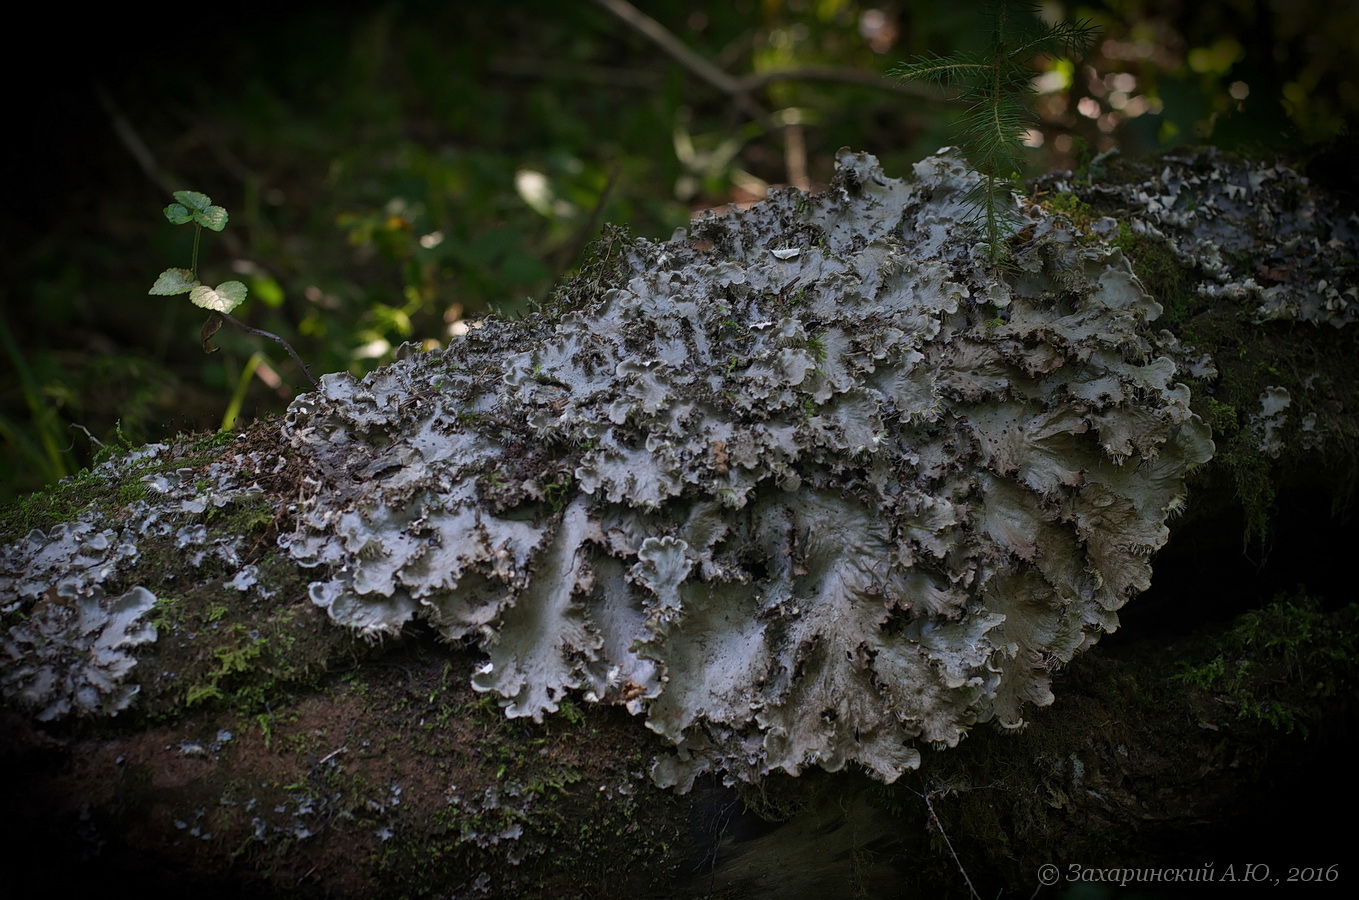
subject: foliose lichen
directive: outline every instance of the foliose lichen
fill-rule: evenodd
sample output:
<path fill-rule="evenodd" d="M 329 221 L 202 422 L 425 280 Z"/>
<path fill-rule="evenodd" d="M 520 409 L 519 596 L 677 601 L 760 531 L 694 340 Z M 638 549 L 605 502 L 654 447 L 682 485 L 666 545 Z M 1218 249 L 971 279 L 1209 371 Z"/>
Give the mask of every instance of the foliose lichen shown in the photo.
<path fill-rule="evenodd" d="M 1200 276 L 1190 289 L 1205 299 L 1221 298 L 1238 303 L 1258 320 L 1288 320 L 1341 327 L 1359 319 L 1359 286 L 1354 278 L 1359 240 L 1359 215 L 1341 209 L 1333 197 L 1310 188 L 1308 179 L 1287 165 L 1230 157 L 1210 147 L 1163 155 L 1159 160 L 1160 170 L 1135 179 L 1079 184 L 1073 173 L 1055 173 L 1038 179 L 1042 190 L 1073 192 L 1106 208 L 1119 208 L 1132 233 L 1152 236 L 1168 247 L 1186 271 Z"/>
<path fill-rule="evenodd" d="M 114 714 L 128 707 L 139 688 L 125 680 L 136 663 L 132 648 L 156 639 L 156 629 L 140 618 L 155 604 L 155 595 L 139 585 L 114 597 L 106 597 L 103 582 L 112 580 L 119 567 L 137 555 L 135 545 L 119 529 L 101 527 L 89 519 L 55 526 L 50 532 L 34 530 L 23 539 L 0 548 L 0 611 L 19 615 L 18 621 L 0 633 L 0 692 L 44 722 L 72 714 Z"/>
<path fill-rule="evenodd" d="M 1117 610 L 1150 582 L 1150 555 L 1167 540 L 1166 517 L 1183 503 L 1185 473 L 1210 458 L 1213 443 L 1147 325 L 1160 314 L 1117 249 L 1073 234 L 1062 219 L 1025 205 L 1028 227 L 1011 243 L 1011 269 L 998 273 L 975 249 L 965 197 L 978 178 L 951 152 L 918 163 L 914 182 L 886 178 L 871 156 L 842 151 L 832 189 L 812 197 L 788 190 L 747 211 L 704 217 L 665 243 L 638 241 L 625 250 L 627 274 L 610 290 L 569 312 L 525 322 L 490 322 L 441 351 L 412 355 L 361 380 L 334 374 L 290 406 L 284 432 L 309 475 L 283 549 L 315 573 L 310 596 L 337 622 L 376 638 L 422 619 L 447 640 L 474 642 L 487 654 L 473 685 L 498 696 L 508 715 L 542 718 L 574 690 L 590 701 L 623 704 L 678 748 L 652 768 L 657 782 L 686 788 L 704 770 L 735 780 L 856 763 L 888 782 L 919 763 L 918 744 L 955 745 L 975 722 L 1021 726 L 1025 703 L 1050 704 L 1050 671 L 1118 626 Z"/>
<path fill-rule="evenodd" d="M 203 523 L 204 513 L 249 500 L 263 491 L 249 479 L 266 463 L 254 453 L 210 465 L 202 478 L 194 469 L 172 467 L 178 449 L 154 443 L 102 463 L 83 476 L 90 483 L 116 483 L 140 479 L 145 495 L 117 510 L 86 508 L 73 521 L 33 530 L 21 539 L 0 546 L 0 613 L 6 620 L 0 631 L 0 693 L 42 722 L 72 716 L 114 715 L 130 706 L 141 687 L 131 679 L 139 650 L 158 638 L 148 616 L 158 599 L 146 585 L 127 583 L 146 542 L 157 541 L 172 546 L 190 570 L 212 560 L 238 571 L 230 586 L 242 591 L 254 588 L 251 566 L 240 567 L 242 535 L 210 536 Z M 171 464 L 139 477 L 139 467 L 163 457 Z M 269 458 L 267 465 L 280 465 L 278 458 Z"/>
<path fill-rule="evenodd" d="M 154 606 L 156 597 L 140 585 L 114 598 L 106 598 L 98 588 L 76 598 L 50 598 L 39 604 L 26 621 L 10 628 L 0 640 L 4 666 L 0 673 L 0 687 L 6 696 L 33 712 L 38 721 L 49 721 L 71 713 L 115 715 L 130 704 L 139 687 L 125 679 L 137 662 L 131 648 L 156 639 L 156 628 L 140 618 Z"/>
<path fill-rule="evenodd" d="M 1286 420 L 1286 412 L 1292 404 L 1291 398 L 1287 390 L 1278 386 L 1269 386 L 1259 396 L 1259 410 L 1251 413 L 1247 423 L 1262 453 L 1274 458 L 1278 457 L 1285 444 L 1283 432 Z"/>

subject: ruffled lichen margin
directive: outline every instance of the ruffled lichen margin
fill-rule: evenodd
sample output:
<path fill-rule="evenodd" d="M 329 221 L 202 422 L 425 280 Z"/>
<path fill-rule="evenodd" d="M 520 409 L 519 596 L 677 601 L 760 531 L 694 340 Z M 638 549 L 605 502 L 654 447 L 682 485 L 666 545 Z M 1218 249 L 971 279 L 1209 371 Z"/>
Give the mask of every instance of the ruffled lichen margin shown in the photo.
<path fill-rule="evenodd" d="M 1306 772 L 1332 770 L 1344 760 L 1293 755 L 1344 729 L 1348 610 L 1319 623 L 1292 605 L 1277 612 L 1288 628 L 1251 650 L 1215 645 L 1202 625 L 1304 581 L 1314 596 L 1346 597 L 1340 567 L 1354 530 L 1327 516 L 1354 474 L 1354 309 L 1312 300 L 1353 269 L 1357 219 L 1320 186 L 1279 165 L 1187 151 L 1118 164 L 1101 175 L 1058 173 L 1035 182 L 1029 220 L 1055 219 L 1015 238 L 1016 251 L 1050 230 L 1094 260 L 1105 241 L 1121 249 L 1162 313 L 1137 335 L 1191 387 L 1193 408 L 1212 425 L 1217 453 L 1188 479 L 1193 494 L 1157 564 L 1154 590 L 1131 606 L 1124 643 L 1058 668 L 1056 709 L 1028 710 L 1024 733 L 981 727 L 956 749 L 922 749 L 921 770 L 888 787 L 812 770 L 725 790 L 704 779 L 685 797 L 639 783 L 666 742 L 619 706 L 566 700 L 539 725 L 502 716 L 499 692 L 471 692 L 470 674 L 487 659 L 477 635 L 438 647 L 415 615 L 398 640 L 364 641 L 310 601 L 309 584 L 344 580 L 343 570 L 298 566 L 275 539 L 294 530 L 328 475 L 314 454 L 282 444 L 278 420 L 263 420 L 241 434 L 194 435 L 124 453 L 0 512 L 0 668 L 11 766 L 23 775 L 7 838 L 18 857 L 82 859 L 104 840 L 119 853 L 151 852 L 190 872 L 211 856 L 213 886 L 230 877 L 275 885 L 290 897 L 315 877 L 316 894 L 431 895 L 461 883 L 498 896 L 564 896 L 650 885 L 654 896 L 707 895 L 760 870 L 781 896 L 825 896 L 820 869 L 787 860 L 840 860 L 839 881 L 876 896 L 929 878 L 957 887 L 961 862 L 983 894 L 982 872 L 1031 892 L 1033 873 L 1062 846 L 1068 859 L 1163 865 L 1165 847 L 1202 848 L 1208 832 L 1236 848 L 1256 834 L 1256 812 L 1306 789 Z M 477 503 L 552 518 L 571 504 L 588 441 L 578 448 L 526 443 L 477 484 Z M 393 406 L 408 415 L 435 401 L 446 371 L 480 341 L 499 340 L 507 358 L 546 345 L 569 313 L 557 305 L 535 323 L 489 323 L 441 365 L 412 366 Z M 1285 498 L 1267 569 L 1239 553 L 1242 496 L 1230 475 L 1255 470 Z M 627 285 L 638 250 L 614 231 L 559 300 L 587 316 L 610 288 Z M 1245 728 L 1239 703 L 1277 696 L 1283 682 L 1293 684 L 1280 720 L 1315 729 L 1306 743 Z M 1264 684 L 1259 696 L 1186 687 L 1185 676 L 1216 672 L 1220 662 Z M 520 439 L 513 417 L 492 420 L 490 404 L 440 428 L 483 430 L 498 442 Z M 679 247 L 727 258 L 722 217 L 684 233 Z M 1300 639 L 1312 658 L 1339 661 L 1328 674 L 1290 658 L 1286 674 L 1266 657 Z M 771 847 L 766 868 L 753 870 L 740 800 Z M 1218 237 L 1217 255 L 1196 254 L 1185 213 Z M 965 250 L 956 271 L 975 299 L 990 278 L 971 270 Z M 1237 832 L 1222 797 L 1250 798 Z M 1108 838 L 1138 820 L 1141 850 Z M 782 263 L 803 255 L 791 241 L 773 244 Z M 698 873 L 688 892 L 665 878 L 674 872 Z M 1292 836 L 1301 852 L 1320 838 L 1305 827 Z M 51 870 L 31 871 L 35 890 L 51 890 Z M 949 199 L 925 180 L 921 205 Z M 497 393 L 502 366 L 478 371 Z M 188 770 L 196 777 L 167 792 L 164 781 Z M 996 329 L 1014 314 L 998 307 L 986 323 Z M 536 474 L 544 502 L 522 496 Z M 932 853 L 946 828 L 951 853 Z M 800 212 L 797 196 L 774 201 Z"/>
<path fill-rule="evenodd" d="M 523 323 L 490 322 L 442 351 L 414 354 L 361 380 L 333 374 L 289 408 L 284 433 L 308 474 L 283 549 L 312 572 L 311 599 L 335 621 L 372 637 L 394 634 L 421 618 L 447 640 L 474 643 L 487 654 L 473 685 L 498 697 L 508 716 L 542 718 L 575 691 L 589 701 L 622 704 L 678 747 L 652 768 L 657 782 L 686 788 L 704 770 L 741 780 L 855 763 L 887 782 L 919 763 L 918 743 L 953 746 L 975 722 L 1022 725 L 1024 704 L 1050 704 L 1049 672 L 1118 626 L 1117 609 L 1150 584 L 1150 555 L 1168 539 L 1167 518 L 1184 503 L 1186 472 L 1209 459 L 1214 446 L 1148 325 L 1160 314 L 1118 249 L 1073 232 L 1066 221 L 1032 205 L 1003 272 L 976 252 L 963 198 L 978 177 L 950 153 L 921 161 L 912 182 L 885 177 L 873 157 L 842 151 L 833 187 L 813 197 L 789 190 L 747 211 L 702 218 L 667 242 L 628 245 L 616 286 L 581 308 Z"/>
<path fill-rule="evenodd" d="M 498 699 L 508 716 L 542 718 L 575 692 L 588 701 L 622 705 L 677 747 L 652 766 L 656 782 L 686 789 L 706 770 L 733 781 L 855 763 L 887 782 L 919 763 L 918 745 L 954 746 L 976 722 L 1022 725 L 1025 703 L 1050 704 L 1049 673 L 1118 625 L 1117 610 L 1150 582 L 1150 555 L 1168 539 L 1167 518 L 1184 504 L 1184 476 L 1214 449 L 1177 376 L 1174 340 L 1148 328 L 1159 313 L 1118 249 L 1031 204 L 1003 272 L 975 251 L 965 197 L 977 177 L 953 154 L 921 161 L 912 182 L 887 178 L 872 157 L 842 151 L 832 189 L 811 197 L 789 190 L 750 210 L 701 219 L 666 243 L 635 241 L 624 249 L 610 284 L 580 305 L 523 322 L 489 322 L 443 351 L 414 354 L 361 380 L 333 374 L 288 409 L 282 454 L 262 451 L 197 472 L 167 464 L 142 479 L 142 493 L 117 522 L 94 514 L 5 546 L 0 561 L 6 611 L 26 618 L 9 629 L 4 693 L 42 718 L 123 710 L 135 695 L 133 648 L 156 635 L 142 620 L 157 600 L 131 578 L 142 542 L 158 538 L 233 572 L 228 587 L 255 591 L 259 572 L 240 562 L 241 536 L 210 537 L 196 516 L 260 503 L 260 480 L 288 466 L 300 485 L 284 504 L 279 546 L 306 574 L 311 600 L 333 620 L 368 638 L 395 635 L 417 620 L 486 654 L 472 685 Z M 103 598 L 103 582 L 130 585 L 118 599 Z M 157 458 L 154 445 L 117 465 Z"/>

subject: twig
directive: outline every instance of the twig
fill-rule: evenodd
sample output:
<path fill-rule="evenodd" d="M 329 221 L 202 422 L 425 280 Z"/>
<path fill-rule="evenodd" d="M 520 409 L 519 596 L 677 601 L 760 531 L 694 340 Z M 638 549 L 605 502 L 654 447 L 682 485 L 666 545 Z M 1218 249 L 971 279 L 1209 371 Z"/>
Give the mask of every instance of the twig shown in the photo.
<path fill-rule="evenodd" d="M 716 873 L 716 867 L 721 841 L 731 824 L 738 801 L 734 799 L 718 813 L 717 821 L 720 827 L 714 827 L 712 841 L 709 849 L 705 850 L 703 857 L 695 867 L 693 871 L 697 874 L 707 863 L 709 878 L 709 892 L 714 889 Z"/>
<path fill-rule="evenodd" d="M 68 429 L 73 430 L 77 429 L 85 434 L 87 438 L 92 444 L 102 448 L 106 445 L 96 437 L 84 426 L 77 423 L 71 423 Z M 73 451 L 77 439 L 73 438 L 71 443 L 62 453 Z"/>
<path fill-rule="evenodd" d="M 805 192 L 811 191 L 811 182 L 808 174 L 805 136 L 802 124 L 790 123 L 784 127 L 785 147 L 785 166 L 790 184 Z"/>
<path fill-rule="evenodd" d="M 589 84 L 629 90 L 646 91 L 657 91 L 663 86 L 663 78 L 653 71 L 637 68 L 626 68 L 578 63 L 560 64 L 553 61 L 536 58 L 531 59 L 500 57 L 487 63 L 487 73 L 510 77 L 536 79 L 548 78 L 569 80 Z"/>
<path fill-rule="evenodd" d="M 931 797 L 932 791 L 927 790 L 922 796 L 926 804 L 931 824 L 937 828 L 950 854 L 953 858 L 974 900 L 981 900 L 949 839 L 946 832 L 933 807 Z"/>
<path fill-rule="evenodd" d="M 320 391 L 319 383 L 311 376 L 308 366 L 301 359 L 289 342 L 277 335 L 262 329 L 255 328 L 244 323 L 228 313 L 216 312 L 225 320 L 249 333 L 274 340 L 284 348 L 299 366 L 304 374 L 316 390 Z"/>
<path fill-rule="evenodd" d="M 173 178 L 159 165 L 150 149 L 102 85 L 95 84 L 92 87 L 101 105 L 108 116 L 114 130 L 120 141 L 133 157 L 146 176 L 167 194 L 171 194 L 179 187 L 173 183 Z"/>
<path fill-rule="evenodd" d="M 551 297 L 562 283 L 566 269 L 581 256 L 589 242 L 591 236 L 599 226 L 607 202 L 615 186 L 621 170 L 621 165 L 615 161 L 610 168 L 606 183 L 587 218 L 554 262 L 554 268 L 558 273 L 551 289 L 545 295 Z"/>
<path fill-rule="evenodd" d="M 317 765 L 322 765 L 328 762 L 335 757 L 340 754 L 348 752 L 347 746 L 342 746 L 320 759 Z"/>
<path fill-rule="evenodd" d="M 771 83 L 787 81 L 827 82 L 861 86 L 884 92 L 914 97 L 942 107 L 947 105 L 947 93 L 927 85 L 895 80 L 873 69 L 827 66 L 813 66 L 765 71 L 742 76 L 733 80 L 743 93 L 752 94 Z M 660 89 L 661 79 L 648 70 L 578 64 L 558 65 L 546 60 L 502 57 L 488 63 L 488 72 L 509 77 L 532 78 L 558 78 L 622 89 L 647 91 Z"/>
<path fill-rule="evenodd" d="M 626 0 L 594 0 L 599 4 L 658 45 L 668 54 L 696 75 L 732 98 L 744 113 L 755 119 L 763 119 L 769 114 L 752 99 L 741 81 L 721 70 L 693 51 L 657 21 L 639 10 Z"/>
<path fill-rule="evenodd" d="M 939 99 L 940 93 L 937 89 L 915 83 L 894 81 L 884 74 L 869 69 L 827 66 L 784 69 L 755 73 L 739 78 L 736 83 L 742 91 L 752 92 L 772 83 L 782 81 L 825 81 L 859 85 L 893 93 L 905 94 L 930 99 Z"/>

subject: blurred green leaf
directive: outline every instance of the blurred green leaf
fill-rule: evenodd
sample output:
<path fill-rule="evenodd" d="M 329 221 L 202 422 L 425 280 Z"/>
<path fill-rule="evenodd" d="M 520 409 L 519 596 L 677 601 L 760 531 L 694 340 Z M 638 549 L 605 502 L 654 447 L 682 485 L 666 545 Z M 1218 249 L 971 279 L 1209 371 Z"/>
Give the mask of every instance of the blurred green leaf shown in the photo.
<path fill-rule="evenodd" d="M 193 220 L 193 215 L 191 211 L 181 204 L 175 203 L 168 206 L 163 210 L 166 217 L 171 223 L 176 225 L 185 224 Z"/>
<path fill-rule="evenodd" d="M 258 275 L 252 279 L 251 289 L 253 294 L 262 302 L 271 308 L 278 308 L 282 306 L 285 298 L 285 293 L 283 287 L 274 277 L 267 275 Z"/>

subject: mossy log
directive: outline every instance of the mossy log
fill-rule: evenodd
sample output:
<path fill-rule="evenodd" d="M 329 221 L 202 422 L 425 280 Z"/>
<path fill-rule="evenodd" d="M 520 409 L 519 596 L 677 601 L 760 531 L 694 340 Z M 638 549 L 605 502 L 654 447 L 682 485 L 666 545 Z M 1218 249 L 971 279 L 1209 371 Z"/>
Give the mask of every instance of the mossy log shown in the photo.
<path fill-rule="evenodd" d="M 118 877 L 215 896 L 652 897 L 995 896 L 1149 867 L 1203 880 L 1265 864 L 1275 877 L 1341 862 L 1338 843 L 1303 813 L 1320 765 L 1337 773 L 1355 699 L 1355 607 L 1338 565 L 1355 536 L 1346 513 L 1356 472 L 1356 221 L 1336 200 L 1288 167 L 1202 153 L 1039 179 L 997 268 L 963 201 L 977 176 L 949 153 L 921 162 L 911 182 L 885 177 L 871 157 L 842 151 L 838 179 L 824 194 L 781 193 L 747 212 L 702 219 L 663 244 L 609 235 L 592 263 L 533 320 L 486 323 L 443 352 L 413 353 L 361 381 L 328 375 L 280 420 L 126 452 L 5 511 L 0 559 L 0 675 L 11 786 L 4 847 L 18 859 L 67 858 L 58 870 L 12 862 L 25 889 L 74 889 Z"/>

